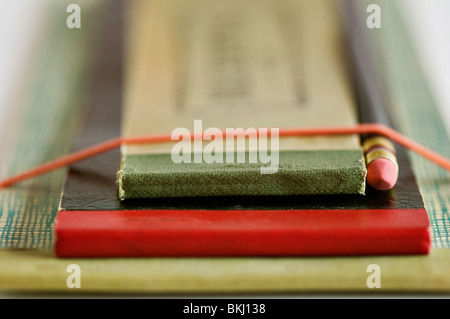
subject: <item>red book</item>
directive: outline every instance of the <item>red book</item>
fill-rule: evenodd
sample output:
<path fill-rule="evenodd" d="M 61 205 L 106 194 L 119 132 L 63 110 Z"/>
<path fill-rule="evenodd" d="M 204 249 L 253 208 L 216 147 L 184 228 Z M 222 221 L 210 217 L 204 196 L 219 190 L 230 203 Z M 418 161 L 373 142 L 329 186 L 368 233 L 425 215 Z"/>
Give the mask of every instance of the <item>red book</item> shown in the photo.
<path fill-rule="evenodd" d="M 397 210 L 296 210 L 238 211 L 162 210 L 88 211 L 62 211 L 57 214 L 55 254 L 59 257 L 147 257 L 244 256 L 319 256 L 393 254 L 425 254 L 429 252 L 430 240 L 427 213 L 422 209 L 401 209 Z"/>

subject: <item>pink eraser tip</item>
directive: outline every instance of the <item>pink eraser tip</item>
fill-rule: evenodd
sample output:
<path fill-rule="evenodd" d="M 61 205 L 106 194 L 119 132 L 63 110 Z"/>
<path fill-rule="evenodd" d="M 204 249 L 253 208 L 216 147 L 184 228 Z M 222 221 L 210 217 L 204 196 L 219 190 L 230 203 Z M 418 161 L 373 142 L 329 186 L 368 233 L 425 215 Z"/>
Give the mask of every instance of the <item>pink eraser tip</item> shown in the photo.
<path fill-rule="evenodd" d="M 375 189 L 384 191 L 392 188 L 396 184 L 398 176 L 398 169 L 397 165 L 390 160 L 385 158 L 377 158 L 370 163 L 367 167 L 367 181 L 370 186 Z"/>

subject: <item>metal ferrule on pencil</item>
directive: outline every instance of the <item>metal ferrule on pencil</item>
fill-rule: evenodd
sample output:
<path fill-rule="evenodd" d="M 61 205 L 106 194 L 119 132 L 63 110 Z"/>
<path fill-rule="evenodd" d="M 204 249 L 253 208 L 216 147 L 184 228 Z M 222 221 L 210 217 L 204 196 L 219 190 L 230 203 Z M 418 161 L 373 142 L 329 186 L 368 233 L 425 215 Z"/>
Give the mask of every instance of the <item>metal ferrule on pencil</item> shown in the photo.
<path fill-rule="evenodd" d="M 398 170 L 398 163 L 396 157 L 395 148 L 393 144 L 387 139 L 383 137 L 376 136 L 366 139 L 362 145 L 365 155 L 366 161 L 366 165 L 368 165 L 376 159 L 381 158 L 385 158 L 393 162 Z"/>

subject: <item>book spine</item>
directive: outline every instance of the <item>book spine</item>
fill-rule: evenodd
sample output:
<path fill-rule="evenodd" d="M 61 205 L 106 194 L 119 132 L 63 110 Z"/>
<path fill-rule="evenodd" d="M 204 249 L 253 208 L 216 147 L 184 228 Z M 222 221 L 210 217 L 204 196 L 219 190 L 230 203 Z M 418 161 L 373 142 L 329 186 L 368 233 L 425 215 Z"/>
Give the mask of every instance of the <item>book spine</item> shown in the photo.
<path fill-rule="evenodd" d="M 365 194 L 366 170 L 362 149 L 355 150 L 280 151 L 279 155 L 279 166 L 275 174 L 261 174 L 262 165 L 257 163 L 174 163 L 170 154 L 127 155 L 122 168 L 118 173 L 119 195 L 122 200 L 136 198 L 198 197 L 213 196 L 268 196 L 291 195 L 332 194 Z"/>
<path fill-rule="evenodd" d="M 56 238 L 54 252 L 57 257 L 201 257 L 278 256 L 330 256 L 363 255 L 418 254 L 428 254 L 430 249 L 430 234 L 428 217 L 425 209 L 412 209 L 382 210 L 373 209 L 369 210 L 343 210 L 239 211 L 163 210 L 141 211 L 59 211 L 55 225 Z"/>

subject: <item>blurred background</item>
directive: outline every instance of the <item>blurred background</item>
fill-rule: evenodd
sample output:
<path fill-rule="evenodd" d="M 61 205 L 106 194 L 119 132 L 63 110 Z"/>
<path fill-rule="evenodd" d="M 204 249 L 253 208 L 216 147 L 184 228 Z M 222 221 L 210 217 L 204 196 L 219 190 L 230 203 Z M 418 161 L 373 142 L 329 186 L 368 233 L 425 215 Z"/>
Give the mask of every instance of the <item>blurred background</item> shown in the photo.
<path fill-rule="evenodd" d="M 411 39 L 416 49 L 417 55 L 423 67 L 424 72 L 433 94 L 440 109 L 448 132 L 450 132 L 450 35 L 450 1 L 446 0 L 402 0 L 398 2 L 404 14 L 405 22 L 411 34 Z"/>
<path fill-rule="evenodd" d="M 1 0 L 0 21 L 0 127 L 3 127 L 6 116 L 7 109 L 11 106 L 14 92 L 17 86 L 21 85 L 21 76 L 30 62 L 36 44 L 36 40 L 46 21 L 45 16 L 48 11 L 49 1 L 45 0 L 40 1 L 26 0 L 11 1 Z"/>
<path fill-rule="evenodd" d="M 49 0 L 18 0 L 14 1 L 0 0 L 1 7 L 0 16 L 0 132 L 4 131 L 3 127 L 7 117 L 8 108 L 13 106 L 13 94 L 19 89 L 26 77 L 26 71 L 33 59 L 33 52 L 39 44 L 39 36 L 48 21 L 46 17 L 51 11 L 51 6 L 56 2 Z M 450 29 L 450 0 L 399 0 L 398 2 L 404 17 L 419 58 L 433 94 L 440 110 L 448 132 L 450 131 L 450 58 L 450 39 L 449 35 Z M 77 3 L 75 0 L 68 3 Z"/>

